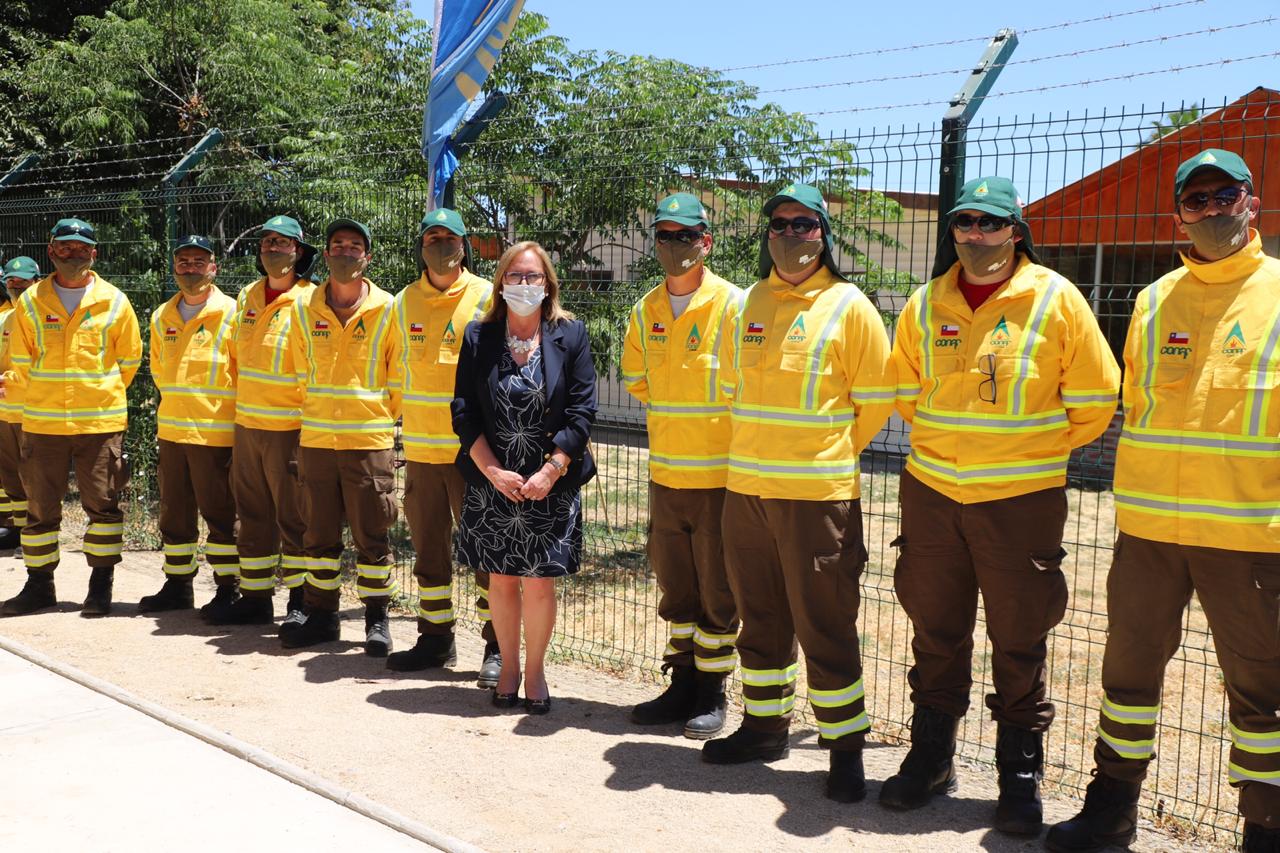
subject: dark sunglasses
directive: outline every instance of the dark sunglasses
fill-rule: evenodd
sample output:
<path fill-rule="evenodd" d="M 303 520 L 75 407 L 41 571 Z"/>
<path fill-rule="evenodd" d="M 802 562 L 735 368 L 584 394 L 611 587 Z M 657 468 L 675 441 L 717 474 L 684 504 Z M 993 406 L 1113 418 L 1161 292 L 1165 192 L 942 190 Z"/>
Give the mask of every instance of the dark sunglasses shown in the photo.
<path fill-rule="evenodd" d="M 656 242 L 661 244 L 670 242 L 674 240 L 686 244 L 693 244 L 701 241 L 706 232 L 692 229 L 686 229 L 675 231 L 666 231 L 664 230 L 656 231 L 655 236 Z"/>
<path fill-rule="evenodd" d="M 782 217 L 776 217 L 771 219 L 768 226 L 770 231 L 776 234 L 784 234 L 789 227 L 791 232 L 798 236 L 804 236 L 815 230 L 821 230 L 821 222 L 817 219 L 802 216 L 789 219 Z"/>
<path fill-rule="evenodd" d="M 1243 197 L 1249 195 L 1249 190 L 1239 187 L 1225 187 L 1212 193 L 1202 192 L 1193 193 L 1179 200 L 1178 205 L 1184 210 L 1190 212 L 1199 212 L 1205 209 L 1211 200 L 1219 209 L 1227 209 L 1235 205 Z"/>
<path fill-rule="evenodd" d="M 952 224 L 955 230 L 965 233 L 969 233 L 975 224 L 982 233 L 994 233 L 1013 224 L 1012 220 L 985 214 L 979 217 L 974 217 L 968 214 L 957 214 L 953 219 Z"/>

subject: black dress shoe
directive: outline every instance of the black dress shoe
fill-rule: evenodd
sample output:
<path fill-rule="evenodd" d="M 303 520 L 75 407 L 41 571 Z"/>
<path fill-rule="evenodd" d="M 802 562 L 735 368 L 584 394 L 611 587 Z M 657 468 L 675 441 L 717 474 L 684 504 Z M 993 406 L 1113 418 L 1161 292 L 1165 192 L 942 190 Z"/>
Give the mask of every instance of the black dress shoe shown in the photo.
<path fill-rule="evenodd" d="M 545 715 L 550 712 L 552 699 L 549 694 L 545 699 L 534 699 L 527 697 L 523 700 L 525 712 L 531 715 Z"/>
<path fill-rule="evenodd" d="M 519 702 L 519 695 L 517 690 L 509 693 L 503 693 L 499 692 L 495 689 L 492 694 L 491 701 L 495 707 L 506 709 L 516 707 Z"/>

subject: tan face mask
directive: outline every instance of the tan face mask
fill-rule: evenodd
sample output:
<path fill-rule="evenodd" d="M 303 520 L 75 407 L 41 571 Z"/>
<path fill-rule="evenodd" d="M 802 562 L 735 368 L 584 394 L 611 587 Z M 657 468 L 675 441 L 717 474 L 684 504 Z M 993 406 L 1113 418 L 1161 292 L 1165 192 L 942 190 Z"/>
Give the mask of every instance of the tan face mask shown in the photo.
<path fill-rule="evenodd" d="M 369 260 L 363 257 L 358 258 L 342 255 L 331 255 L 326 258 L 331 280 L 341 284 L 348 284 L 356 282 L 362 279 Z"/>
<path fill-rule="evenodd" d="M 202 294 L 212 285 L 214 278 L 214 273 L 189 273 L 175 274 L 175 280 L 180 290 L 184 295 L 193 296 L 198 296 Z"/>
<path fill-rule="evenodd" d="M 464 255 L 464 247 L 460 244 L 455 246 L 447 241 L 440 240 L 429 243 L 422 247 L 421 255 L 424 263 L 429 271 L 436 276 L 443 276 L 451 274 L 462 262 Z"/>
<path fill-rule="evenodd" d="M 967 276 L 977 278 L 990 276 L 1003 272 L 1011 275 L 1013 270 L 1012 261 L 1015 254 L 1015 245 L 1011 236 L 1006 242 L 993 246 L 980 244 L 955 242 L 955 247 L 958 258 Z"/>
<path fill-rule="evenodd" d="M 704 255 L 702 242 L 688 244 L 675 240 L 664 243 L 658 243 L 655 248 L 655 257 L 667 276 L 676 277 L 686 274 L 693 270 L 702 259 Z"/>
<path fill-rule="evenodd" d="M 86 258 L 73 258 L 63 259 L 53 258 L 52 262 L 59 277 L 65 281 L 75 281 L 80 279 L 88 272 L 92 265 L 92 259 Z"/>
<path fill-rule="evenodd" d="M 811 266 L 815 260 L 820 259 L 825 245 L 823 239 L 809 240 L 790 235 L 785 235 L 769 240 L 768 247 L 770 256 L 775 266 L 780 273 L 791 275 L 799 274 Z"/>
<path fill-rule="evenodd" d="M 292 274 L 299 257 L 297 251 L 285 253 L 270 251 L 265 251 L 260 254 L 260 259 L 270 278 L 282 278 Z"/>
<path fill-rule="evenodd" d="M 1234 253 L 1248 243 L 1249 211 L 1246 210 L 1238 214 L 1209 216 L 1197 222 L 1183 224 L 1194 247 L 1196 254 L 1208 261 L 1217 261 Z"/>

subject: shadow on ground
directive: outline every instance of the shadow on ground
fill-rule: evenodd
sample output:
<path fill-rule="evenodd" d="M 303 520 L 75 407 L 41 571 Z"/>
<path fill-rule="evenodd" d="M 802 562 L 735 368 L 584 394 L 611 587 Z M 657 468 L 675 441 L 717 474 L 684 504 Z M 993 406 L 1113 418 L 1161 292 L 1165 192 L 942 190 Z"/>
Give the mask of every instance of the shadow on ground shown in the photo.
<path fill-rule="evenodd" d="M 549 714 L 541 716 L 527 715 L 521 706 L 510 709 L 498 709 L 491 704 L 491 692 L 474 687 L 474 677 L 468 673 L 468 681 L 462 684 L 435 684 L 425 687 L 406 687 L 380 691 L 369 696 L 368 701 L 376 706 L 403 713 L 474 718 L 497 716 L 515 716 L 520 718 L 512 731 L 518 736 L 545 737 L 566 729 L 580 729 L 611 736 L 622 736 L 636 731 L 627 718 L 631 706 L 621 706 L 573 697 L 553 697 L 553 708 Z"/>

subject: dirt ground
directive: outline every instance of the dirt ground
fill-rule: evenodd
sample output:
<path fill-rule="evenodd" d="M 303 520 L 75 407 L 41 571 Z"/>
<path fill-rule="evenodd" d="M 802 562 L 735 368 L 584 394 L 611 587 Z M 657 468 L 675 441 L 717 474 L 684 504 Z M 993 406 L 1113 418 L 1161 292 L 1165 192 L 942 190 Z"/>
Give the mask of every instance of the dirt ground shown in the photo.
<path fill-rule="evenodd" d="M 342 642 L 304 653 L 284 652 L 269 627 L 229 631 L 205 626 L 194 613 L 139 617 L 134 602 L 160 584 L 159 554 L 129 553 L 117 574 L 115 615 L 91 622 L 76 616 L 89 574 L 79 555 L 66 552 L 58 575 L 59 611 L 0 621 L 0 633 L 205 724 L 214 726 L 455 837 L 491 850 L 863 850 L 1014 851 L 1042 849 L 1036 840 L 1010 840 L 987 827 L 995 791 L 990 768 L 964 768 L 960 792 L 911 815 L 894 814 L 875 805 L 879 781 L 892 774 L 903 754 L 903 748 L 872 744 L 865 755 L 871 788 L 867 802 L 847 807 L 828 802 L 821 794 L 827 761 L 812 730 L 795 729 L 790 758 L 768 765 L 713 767 L 698 761 L 698 745 L 671 730 L 637 730 L 626 720 L 629 706 L 652 695 L 654 688 L 575 666 L 550 666 L 554 710 L 545 718 L 495 710 L 473 680 L 483 646 L 470 632 L 459 638 L 460 666 L 428 676 L 393 674 L 361 653 L 362 624 L 356 611 L 347 612 Z M 1206 844 L 1186 845 L 1147 826 L 1133 850 L 1206 850 Z M 6 597 L 20 588 L 24 574 L 19 560 L 0 557 L 0 593 Z M 226 801 L 192 804 L 191 826 L 199 828 L 202 809 L 219 821 L 234 807 L 235 792 L 226 792 Z M 1055 798 L 1046 803 L 1049 820 L 1067 818 L 1079 805 L 1074 800 Z M 413 643 L 414 621 L 404 617 L 393 626 L 398 648 Z M 212 584 L 202 569 L 196 602 L 208 599 Z"/>

